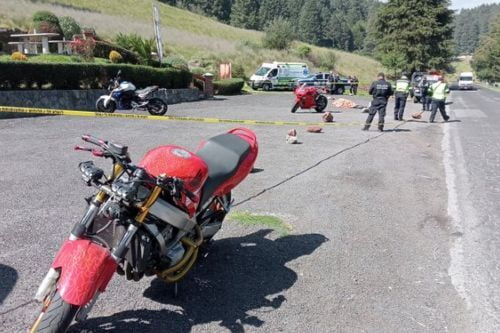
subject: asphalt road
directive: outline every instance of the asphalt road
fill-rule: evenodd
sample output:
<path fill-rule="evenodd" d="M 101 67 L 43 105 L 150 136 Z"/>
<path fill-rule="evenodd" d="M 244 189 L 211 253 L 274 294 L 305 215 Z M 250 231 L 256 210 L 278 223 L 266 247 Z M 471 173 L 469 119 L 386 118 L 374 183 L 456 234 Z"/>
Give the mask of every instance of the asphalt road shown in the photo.
<path fill-rule="evenodd" d="M 171 287 L 152 277 L 134 283 L 117 276 L 95 306 L 87 322 L 73 325 L 71 332 L 440 332 L 493 332 L 492 319 L 474 317 L 474 303 L 466 298 L 474 282 L 463 270 L 454 273 L 465 261 L 456 262 L 457 239 L 465 239 L 467 234 L 462 222 L 449 217 L 449 165 L 455 163 L 453 151 L 444 146 L 443 139 L 465 129 L 473 119 L 456 114 L 463 122 L 430 124 L 423 121 L 396 123 L 389 116 L 386 133 L 360 131 L 366 115 L 357 110 L 334 110 L 338 127 L 326 128 L 324 134 L 311 134 L 298 127 L 300 145 L 285 144 L 286 127 L 252 126 L 259 138 L 260 153 L 256 166 L 263 171 L 251 175 L 233 192 L 237 204 L 234 210 L 277 215 L 292 227 L 292 232 L 282 237 L 270 230 L 228 222 L 217 236 L 211 251 L 179 286 L 179 295 L 174 299 Z M 80 180 L 77 163 L 90 157 L 71 149 L 83 132 L 129 144 L 134 161 L 158 144 L 172 143 L 194 149 L 200 140 L 230 129 L 232 125 L 114 119 L 93 119 L 56 116 L 0 120 L 0 326 L 0 332 L 25 332 L 39 308 L 31 299 L 59 247 L 84 210 L 83 198 L 90 192 Z M 320 115 L 313 112 L 289 113 L 293 97 L 289 94 L 260 94 L 176 105 L 168 110 L 171 115 L 202 116 L 248 119 L 319 121 Z M 477 263 L 487 284 L 499 276 L 486 274 L 486 267 L 494 267 L 494 253 Z M 406 117 L 418 107 L 409 103 Z M 483 148 L 497 149 L 493 140 Z M 460 280 L 465 282 L 466 294 L 461 291 Z M 494 233 L 490 233 L 490 246 L 494 246 Z M 481 255 L 487 245 L 476 247 Z M 492 193 L 499 188 L 489 185 Z"/>
<path fill-rule="evenodd" d="M 500 115 L 498 106 L 500 102 L 500 93 L 485 89 L 475 91 L 454 92 L 451 97 L 451 113 L 453 117 L 462 120 L 444 128 L 443 146 L 449 195 L 448 210 L 452 221 L 455 238 L 452 244 L 450 273 L 454 285 L 466 302 L 476 332 L 500 332 L 500 176 L 499 172 L 500 158 Z"/>

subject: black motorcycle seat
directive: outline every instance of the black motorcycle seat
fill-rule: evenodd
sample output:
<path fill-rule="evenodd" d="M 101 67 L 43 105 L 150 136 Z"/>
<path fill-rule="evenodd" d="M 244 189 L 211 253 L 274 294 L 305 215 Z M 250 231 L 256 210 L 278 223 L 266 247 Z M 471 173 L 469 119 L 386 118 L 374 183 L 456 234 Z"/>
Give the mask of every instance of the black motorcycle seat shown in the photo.
<path fill-rule="evenodd" d="M 204 205 L 208 199 L 212 196 L 218 187 L 233 176 L 250 152 L 251 148 L 250 144 L 246 141 L 238 136 L 233 134 L 222 134 L 209 139 L 204 145 L 196 154 L 204 160 L 208 167 L 208 177 L 202 189 L 202 197 L 200 203 L 200 207 Z"/>
<path fill-rule="evenodd" d="M 158 88 L 158 86 L 151 86 L 140 90 L 136 90 L 136 94 L 140 96 L 144 96 L 152 92 L 157 90 Z"/>

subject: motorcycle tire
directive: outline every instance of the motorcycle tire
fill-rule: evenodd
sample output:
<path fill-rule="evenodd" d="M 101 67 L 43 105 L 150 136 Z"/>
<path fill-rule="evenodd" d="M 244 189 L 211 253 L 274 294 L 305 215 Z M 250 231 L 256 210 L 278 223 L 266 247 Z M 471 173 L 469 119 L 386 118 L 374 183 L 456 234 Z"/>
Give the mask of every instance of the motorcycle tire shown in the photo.
<path fill-rule="evenodd" d="M 80 308 L 79 306 L 69 304 L 62 299 L 58 291 L 56 291 L 45 311 L 41 312 L 37 320 L 29 332 L 32 333 L 64 333 L 68 329 Z"/>
<path fill-rule="evenodd" d="M 151 115 L 159 116 L 163 115 L 167 112 L 168 108 L 167 104 L 161 99 L 159 98 L 154 98 L 149 101 L 149 102 L 146 107 L 148 111 Z"/>
<path fill-rule="evenodd" d="M 291 113 L 295 113 L 298 109 L 300 105 L 299 104 L 298 102 L 292 107 L 291 112 Z"/>
<path fill-rule="evenodd" d="M 98 99 L 96 103 L 96 108 L 98 112 L 113 113 L 115 112 L 116 108 L 116 104 L 113 100 L 109 101 L 109 103 L 107 107 L 104 105 L 104 99 Z"/>
<path fill-rule="evenodd" d="M 326 108 L 328 104 L 328 100 L 327 99 L 324 95 L 321 95 L 317 97 L 316 102 L 316 106 L 315 108 L 316 112 L 323 112 Z"/>

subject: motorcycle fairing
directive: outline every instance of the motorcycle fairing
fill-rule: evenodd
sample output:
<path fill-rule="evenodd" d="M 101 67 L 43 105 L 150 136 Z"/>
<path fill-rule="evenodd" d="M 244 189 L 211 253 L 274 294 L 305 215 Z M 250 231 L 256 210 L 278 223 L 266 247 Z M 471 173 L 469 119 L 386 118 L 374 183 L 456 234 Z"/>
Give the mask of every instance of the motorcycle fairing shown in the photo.
<path fill-rule="evenodd" d="M 67 240 L 60 249 L 52 265 L 53 269 L 60 269 L 60 277 L 57 283 L 57 287 L 61 296 L 67 303 L 79 306 L 83 306 L 91 300 L 97 291 L 103 292 L 117 268 L 117 263 L 111 256 L 109 251 L 100 245 L 84 239 Z"/>

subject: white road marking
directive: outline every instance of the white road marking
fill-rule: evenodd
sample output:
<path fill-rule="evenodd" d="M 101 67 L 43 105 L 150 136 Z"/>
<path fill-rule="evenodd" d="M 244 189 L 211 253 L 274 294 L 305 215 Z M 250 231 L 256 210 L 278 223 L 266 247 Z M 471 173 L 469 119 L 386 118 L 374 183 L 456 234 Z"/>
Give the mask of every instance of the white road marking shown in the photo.
<path fill-rule="evenodd" d="M 452 108 L 454 114 L 455 112 L 456 117 L 460 119 L 461 118 L 487 118 L 488 116 L 482 111 L 478 109 L 460 109 Z"/>

